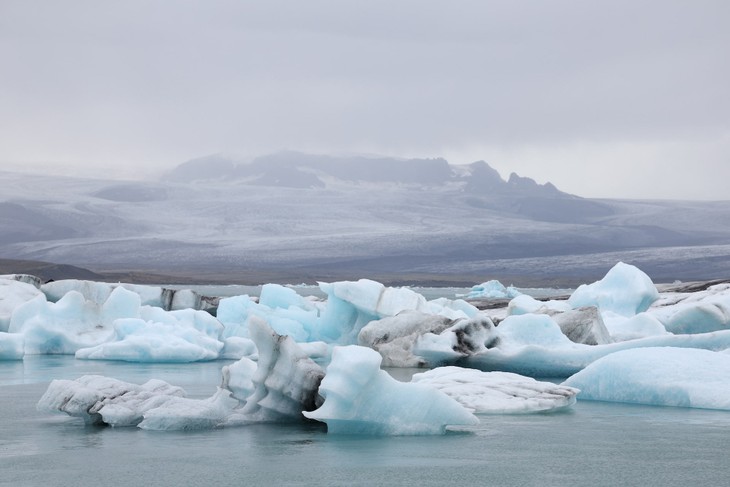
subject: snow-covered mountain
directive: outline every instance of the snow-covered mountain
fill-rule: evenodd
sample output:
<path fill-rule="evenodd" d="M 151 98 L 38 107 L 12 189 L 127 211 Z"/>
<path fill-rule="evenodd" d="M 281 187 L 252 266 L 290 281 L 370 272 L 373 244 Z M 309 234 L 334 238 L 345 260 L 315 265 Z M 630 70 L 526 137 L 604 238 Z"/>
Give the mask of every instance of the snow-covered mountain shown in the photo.
<path fill-rule="evenodd" d="M 339 157 L 283 152 L 241 163 L 221 155 L 186 162 L 157 181 L 125 182 L 0 173 L 3 189 L 0 200 L 0 258 L 38 260 L 81 266 L 104 271 L 136 270 L 239 281 L 350 278 L 368 276 L 388 281 L 460 280 L 469 283 L 492 276 L 517 283 L 579 282 L 601 275 L 619 259 L 637 264 L 656 280 L 726 277 L 730 272 L 730 202 L 687 202 L 592 200 L 564 193 L 549 183 L 542 185 L 513 173 L 506 181 L 483 160 L 467 166 L 452 166 L 442 159 L 405 160 L 357 156 Z"/>

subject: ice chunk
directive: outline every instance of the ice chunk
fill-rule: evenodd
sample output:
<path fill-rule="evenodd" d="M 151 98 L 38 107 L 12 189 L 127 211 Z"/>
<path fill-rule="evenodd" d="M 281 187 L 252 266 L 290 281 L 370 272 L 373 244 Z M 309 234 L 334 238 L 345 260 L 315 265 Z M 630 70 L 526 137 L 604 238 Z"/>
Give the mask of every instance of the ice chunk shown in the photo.
<path fill-rule="evenodd" d="M 265 301 L 273 305 L 283 305 L 287 307 L 270 307 L 265 304 L 256 302 L 248 296 L 239 296 L 222 299 L 219 304 L 217 316 L 220 321 L 225 327 L 223 338 L 238 336 L 246 338 L 250 337 L 249 328 L 249 323 L 253 316 L 265 320 L 277 333 L 290 336 L 296 341 L 303 342 L 313 340 L 317 334 L 318 310 L 310 302 L 300 297 L 293 290 L 280 286 L 266 285 L 268 296 Z M 306 308 L 299 307 L 295 304 L 304 304 Z M 293 292 L 296 297 L 292 296 Z"/>
<path fill-rule="evenodd" d="M 9 331 L 13 333 L 22 333 L 25 337 L 25 354 L 74 354 L 78 349 L 97 345 L 110 339 L 114 333 L 110 323 L 103 323 L 99 306 L 86 300 L 79 292 L 71 291 L 56 303 L 47 302 L 45 295 L 40 295 L 19 306 L 12 314 Z"/>
<path fill-rule="evenodd" d="M 433 369 L 427 372 L 415 374 L 411 382 L 427 385 L 443 392 L 476 413 L 523 413 L 551 411 L 568 407 L 574 404 L 578 389 L 546 382 L 542 382 L 516 374 L 503 372 L 483 372 L 472 369 L 451 366 Z"/>
<path fill-rule="evenodd" d="M 498 280 L 491 280 L 480 284 L 473 286 L 467 295 L 465 295 L 466 299 L 511 299 L 522 294 L 519 290 L 512 286 L 506 287 Z"/>
<path fill-rule="evenodd" d="M 578 399 L 672 406 L 730 410 L 730 383 L 727 379 L 730 375 L 730 355 L 704 350 L 664 347 L 628 350 L 615 353 L 598 360 L 564 382 L 565 385 L 582 389 Z"/>
<path fill-rule="evenodd" d="M 611 311 L 621 315 L 629 317 L 647 310 L 652 303 L 658 299 L 659 295 L 655 286 L 649 277 L 643 272 L 634 266 L 619 262 L 600 280 L 589 285 L 583 284 L 575 290 L 567 302 L 574 308 L 588 306 L 597 306 L 602 311 Z"/>
<path fill-rule="evenodd" d="M 142 385 L 137 385 L 98 375 L 87 375 L 75 380 L 53 380 L 37 405 L 38 410 L 49 412 L 64 412 L 72 416 L 83 418 L 87 424 L 109 424 L 117 426 L 134 426 L 141 422 L 146 411 L 160 406 L 175 397 L 185 396 L 184 390 L 162 381 L 153 379 Z"/>
<path fill-rule="evenodd" d="M 526 294 L 523 294 L 512 299 L 509 303 L 507 309 L 509 315 L 519 315 L 533 313 L 564 312 L 572 309 L 571 305 L 566 301 L 555 300 L 545 301 L 540 301 Z"/>
<path fill-rule="evenodd" d="M 506 371 L 534 377 L 567 377 L 579 371 L 598 359 L 615 352 L 635 348 L 666 346 L 685 348 L 699 348 L 711 350 L 722 350 L 730 347 L 730 330 L 703 334 L 685 335 L 663 335 L 601 345 L 585 345 L 571 342 L 548 315 L 521 315 L 509 317 L 496 328 L 496 338 L 489 349 L 482 353 L 462 358 L 464 365 L 486 371 Z M 426 356 L 427 351 L 417 350 L 419 354 Z"/>
<path fill-rule="evenodd" d="M 648 312 L 643 312 L 629 318 L 607 311 L 602 314 L 606 326 L 612 338 L 616 341 L 621 341 L 632 340 L 652 336 L 667 335 L 668 333 L 663 324 L 653 315 Z"/>
<path fill-rule="evenodd" d="M 247 358 L 243 358 L 235 362 L 222 368 L 222 379 L 221 388 L 228 390 L 232 393 L 232 396 L 239 400 L 243 404 L 246 400 L 255 390 L 255 386 L 253 381 L 253 377 L 257 368 L 257 363 Z"/>
<path fill-rule="evenodd" d="M 12 333 L 0 332 L 0 361 L 5 360 L 19 360 L 23 358 L 25 353 L 24 350 L 24 335 Z"/>
<path fill-rule="evenodd" d="M 14 310 L 22 304 L 31 300 L 42 294 L 36 287 L 30 284 L 13 279 L 8 279 L 0 277 L 0 332 L 7 332 L 9 328 L 12 314 Z"/>
<path fill-rule="evenodd" d="M 358 336 L 358 344 L 372 348 L 380 353 L 383 358 L 383 366 L 400 367 L 420 367 L 426 365 L 426 360 L 412 353 L 412 348 L 419 337 L 427 333 L 439 334 L 448 328 L 453 324 L 453 320 L 439 315 L 433 315 L 413 310 L 406 310 L 393 317 L 389 317 L 371 322 L 362 328 Z"/>
<path fill-rule="evenodd" d="M 662 322 L 667 331 L 678 334 L 711 332 L 730 328 L 730 284 L 726 283 L 712 286 L 705 290 L 691 293 L 674 293 L 662 294 L 662 297 L 648 312 Z"/>
<path fill-rule="evenodd" d="M 130 318 L 115 320 L 113 325 L 114 333 L 114 339 L 92 347 L 82 348 L 76 351 L 75 358 L 84 359 L 115 360 L 138 362 L 174 362 L 178 363 L 211 360 L 217 359 L 224 345 L 218 340 L 209 336 L 187 323 L 182 321 L 175 323 L 163 323 Z"/>
<path fill-rule="evenodd" d="M 413 353 L 425 359 L 427 364 L 434 366 L 452 362 L 470 356 L 483 353 L 495 342 L 497 336 L 493 322 L 485 315 L 480 315 L 473 318 L 459 320 L 451 326 L 437 335 L 433 333 L 427 333 L 419 337 L 413 347 Z"/>
<path fill-rule="evenodd" d="M 5 275 L 0 275 L 0 279 L 4 279 L 17 281 L 28 284 L 40 290 L 42 283 L 41 279 L 37 276 L 26 274 L 3 274 Z"/>
<path fill-rule="evenodd" d="M 233 336 L 228 338 L 223 339 L 224 347 L 220 354 L 220 358 L 238 360 L 242 358 L 248 358 L 254 360 L 258 359 L 258 352 L 254 343 L 251 339 L 247 338 Z"/>
<path fill-rule="evenodd" d="M 335 348 L 326 375 L 320 387 L 320 392 L 325 398 L 324 404 L 317 410 L 303 413 L 306 417 L 327 423 L 329 433 L 342 434 L 398 435 L 444 434 L 447 425 L 470 425 L 478 423 L 478 419 L 457 402 L 436 389 L 424 385 L 398 382 L 380 369 L 381 356 L 372 349 L 353 345 Z"/>
<path fill-rule="evenodd" d="M 558 325 L 563 333 L 573 342 L 591 345 L 605 344 L 613 341 L 601 315 L 596 307 L 589 306 L 567 311 L 561 313 L 551 312 L 548 313 Z"/>
<path fill-rule="evenodd" d="M 302 411 L 312 411 L 322 402 L 317 390 L 324 374 L 323 370 L 304 353 L 290 337 L 280 335 L 273 331 L 264 320 L 253 317 L 249 325 L 251 335 L 258 349 L 259 356 L 257 368 L 252 378 L 255 390 L 246 400 L 242 413 L 252 421 L 288 421 L 302 419 Z"/>
<path fill-rule="evenodd" d="M 215 394 L 209 398 L 205 399 L 174 398 L 155 408 L 150 409 L 145 412 L 143 420 L 138 424 L 139 428 L 149 430 L 187 430 L 210 429 L 224 426 L 231 422 L 243 421 L 237 411 L 240 406 L 239 401 L 232 397 L 230 391 L 219 388 Z M 100 411 L 103 415 L 108 405 Z"/>
<path fill-rule="evenodd" d="M 479 313 L 476 308 L 462 300 L 439 299 L 429 302 L 422 296 L 407 288 L 389 288 L 378 282 L 367 280 L 362 280 L 355 282 L 346 281 L 331 283 L 320 283 L 321 290 L 329 295 L 326 301 L 312 301 L 299 295 L 289 288 L 269 283 L 263 287 L 260 301 L 256 302 L 247 296 L 227 298 L 220 301 L 217 316 L 225 326 L 224 339 L 233 336 L 249 337 L 249 321 L 255 316 L 265 320 L 277 334 L 290 336 L 299 343 L 322 341 L 334 344 L 356 344 L 358 334 L 363 327 L 373 321 L 394 316 L 402 311 L 418 311 L 426 314 L 443 316 L 452 319 L 472 317 Z"/>
<path fill-rule="evenodd" d="M 362 279 L 356 282 L 342 281 L 329 284 L 320 282 L 320 289 L 328 295 L 336 297 L 351 304 L 360 311 L 378 317 L 393 316 L 404 310 L 411 309 L 420 309 L 426 305 L 426 301 L 423 296 L 407 288 L 389 288 L 378 282 L 366 279 Z"/>
<path fill-rule="evenodd" d="M 200 310 L 212 306 L 203 297 L 194 291 L 187 289 L 178 290 L 154 286 L 123 283 L 110 283 L 70 279 L 50 282 L 42 285 L 41 289 L 46 295 L 49 301 L 56 302 L 69 292 L 73 291 L 81 293 L 85 299 L 100 305 L 106 301 L 114 290 L 121 287 L 138 295 L 142 305 L 158 307 L 167 310 L 196 309 Z"/>

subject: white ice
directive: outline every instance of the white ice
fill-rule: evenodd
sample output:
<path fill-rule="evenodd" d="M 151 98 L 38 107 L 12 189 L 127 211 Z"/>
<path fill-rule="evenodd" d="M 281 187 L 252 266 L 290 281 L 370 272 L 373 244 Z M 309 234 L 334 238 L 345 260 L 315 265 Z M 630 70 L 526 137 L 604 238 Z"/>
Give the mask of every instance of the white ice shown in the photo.
<path fill-rule="evenodd" d="M 542 382 L 516 374 L 504 372 L 485 372 L 453 366 L 436 368 L 413 376 L 412 382 L 436 388 L 454 399 L 467 408 L 476 413 L 523 413 L 552 411 L 561 409 L 574 405 L 578 389 L 548 382 Z"/>
<path fill-rule="evenodd" d="M 635 348 L 658 347 L 667 346 L 685 348 L 696 348 L 717 351 L 730 348 L 730 330 L 709 333 L 688 335 L 668 335 L 651 336 L 639 339 L 600 345 L 588 345 L 571 342 L 562 332 L 552 318 L 546 315 L 522 315 L 508 317 L 495 328 L 496 337 L 493 341 L 493 346 L 483 353 L 462 358 L 464 365 L 487 371 L 506 371 L 534 377 L 566 377 L 576 373 L 598 359 L 618 351 Z M 441 357 L 440 350 L 434 351 L 432 356 L 429 349 L 420 348 L 414 351 L 427 359 L 433 356 Z"/>
<path fill-rule="evenodd" d="M 464 296 L 467 299 L 511 299 L 523 294 L 513 286 L 505 287 L 499 280 L 491 280 L 472 287 L 468 294 Z"/>
<path fill-rule="evenodd" d="M 327 423 L 328 432 L 336 434 L 407 435 L 444 434 L 448 425 L 472 425 L 478 423 L 478 419 L 456 401 L 434 388 L 419 384 L 398 382 L 380 369 L 381 356 L 372 349 L 353 345 L 335 348 L 326 375 L 320 387 L 320 394 L 325 397 L 324 404 L 317 410 L 304 413 L 306 417 Z"/>
<path fill-rule="evenodd" d="M 10 326 L 10 322 L 13 311 L 22 304 L 33 299 L 42 294 L 36 287 L 30 284 L 13 279 L 4 278 L 0 276 L 0 332 L 7 332 Z"/>
<path fill-rule="evenodd" d="M 648 312 L 663 324 L 666 330 L 676 334 L 699 333 L 721 330 L 730 329 L 730 283 L 713 285 L 706 290 L 690 293 L 669 293 L 662 296 Z"/>
<path fill-rule="evenodd" d="M 142 385 L 133 384 L 106 377 L 95 375 L 87 375 L 75 380 L 53 380 L 37 405 L 38 410 L 48 412 L 64 412 L 71 416 L 83 418 L 86 423 L 93 424 L 103 423 L 118 426 L 135 426 L 141 422 L 145 413 L 149 410 L 163 405 L 174 398 L 185 397 L 185 390 L 162 381 L 153 379 Z"/>
<path fill-rule="evenodd" d="M 250 378 L 254 391 L 246 397 L 242 412 L 249 420 L 261 422 L 302 420 L 302 411 L 314 410 L 322 401 L 317 392 L 324 373 L 323 369 L 309 358 L 307 354 L 289 337 L 280 335 L 273 331 L 263 319 L 253 319 L 250 324 L 250 331 L 258 349 L 259 356 L 256 370 Z M 228 384 L 235 384 L 236 394 L 240 394 L 246 379 L 251 371 L 249 365 L 243 365 L 236 368 L 228 368 Z M 244 378 L 236 377 L 240 373 L 244 374 Z"/>
<path fill-rule="evenodd" d="M 219 339 L 224 327 L 207 312 L 190 309 L 173 311 L 166 311 L 158 307 L 142 306 L 140 295 L 120 286 L 114 288 L 102 304 L 86 299 L 77 291 L 70 291 L 56 302 L 50 302 L 41 294 L 17 307 L 12 313 L 9 331 L 24 336 L 24 354 L 76 354 L 77 358 L 121 360 L 143 362 L 159 361 L 166 362 L 182 362 L 217 359 L 224 345 Z"/>
<path fill-rule="evenodd" d="M 42 285 L 41 289 L 46 295 L 49 301 L 55 302 L 59 300 L 69 292 L 74 291 L 81 293 L 85 299 L 100 305 L 105 302 L 116 288 L 121 287 L 138 295 L 142 305 L 158 307 L 167 310 L 177 310 L 190 308 L 199 309 L 201 305 L 201 296 L 191 290 L 175 290 L 156 286 L 121 283 L 109 283 L 83 280 L 70 279 L 53 281 Z"/>
<path fill-rule="evenodd" d="M 647 310 L 652 303 L 658 299 L 659 295 L 655 285 L 645 273 L 634 266 L 619 262 L 600 280 L 591 284 L 584 284 L 578 287 L 569 298 L 568 303 L 574 308 L 589 306 L 596 306 L 602 311 L 610 311 L 628 317 Z"/>
<path fill-rule="evenodd" d="M 374 281 L 364 279 L 356 282 L 348 281 L 329 283 L 320 283 L 321 290 L 328 295 L 327 301 L 313 301 L 302 297 L 289 288 L 269 283 L 263 287 L 259 303 L 247 296 L 240 296 L 222 299 L 219 304 L 217 316 L 225 327 L 223 337 L 249 337 L 249 323 L 252 317 L 264 319 L 277 333 L 288 335 L 298 342 L 324 342 L 332 344 L 355 344 L 363 327 L 372 322 L 380 319 L 393 317 L 404 311 L 416 311 L 428 315 L 439 316 L 449 319 L 469 318 L 479 313 L 476 308 L 462 300 L 440 299 L 429 301 L 419 294 L 407 288 L 391 288 Z"/>
<path fill-rule="evenodd" d="M 579 399 L 654 405 L 730 410 L 730 354 L 703 350 L 663 347 L 628 350 L 615 353 L 598 360 L 565 381 L 564 385 L 581 389 Z"/>

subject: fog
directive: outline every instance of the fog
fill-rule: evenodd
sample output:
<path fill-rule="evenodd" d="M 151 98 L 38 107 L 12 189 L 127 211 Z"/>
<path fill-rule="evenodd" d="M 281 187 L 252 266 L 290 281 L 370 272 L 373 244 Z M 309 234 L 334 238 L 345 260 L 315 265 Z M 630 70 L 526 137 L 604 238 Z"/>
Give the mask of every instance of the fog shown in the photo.
<path fill-rule="evenodd" d="M 485 159 L 505 177 L 513 171 L 586 197 L 727 199 L 723 182 L 730 176 L 730 98 L 725 95 L 730 79 L 728 59 L 730 4 L 722 1 L 512 2 L 371 1 L 259 2 L 204 1 L 52 1 L 4 0 L 0 4 L 0 168 L 131 178 L 154 177 L 189 159 L 221 152 L 244 159 L 285 149 L 325 154 L 360 153 L 422 158 L 443 157 L 456 164 Z"/>

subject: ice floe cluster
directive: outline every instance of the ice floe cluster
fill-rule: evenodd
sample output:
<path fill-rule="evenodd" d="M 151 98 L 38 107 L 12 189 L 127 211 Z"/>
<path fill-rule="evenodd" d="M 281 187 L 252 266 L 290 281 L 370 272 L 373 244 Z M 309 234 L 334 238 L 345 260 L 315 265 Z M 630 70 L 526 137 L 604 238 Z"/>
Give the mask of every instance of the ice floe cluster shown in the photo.
<path fill-rule="evenodd" d="M 405 434 L 441 434 L 448 425 L 468 425 L 477 420 L 474 414 L 550 411 L 568 407 L 579 399 L 730 409 L 718 382 L 730 359 L 730 284 L 718 284 L 696 292 L 659 292 L 649 277 L 634 266 L 618 263 L 600 281 L 577 288 L 567 300 L 540 301 L 525 294 L 516 295 L 503 310 L 480 310 L 466 300 L 428 299 L 407 288 L 390 288 L 372 280 L 320 283 L 325 300 L 302 296 L 286 286 L 265 284 L 259 297 L 239 296 L 216 300 L 216 311 L 193 293 L 177 292 L 189 306 L 180 310 L 161 288 L 72 281 L 42 284 L 17 276 L 0 276 L 0 359 L 18 360 L 29 354 L 73 354 L 76 358 L 151 362 L 183 362 L 223 359 L 237 360 L 223 368 L 223 381 L 217 394 L 205 400 L 185 398 L 179 389 L 154 383 L 138 386 L 98 377 L 53 382 L 39 407 L 83 417 L 86 421 L 155 429 L 181 429 L 277 421 L 322 420 L 332 433 Z M 404 384 L 393 379 L 380 367 L 419 367 L 430 369 Z M 540 378 L 568 378 L 562 385 L 534 380 Z"/>

